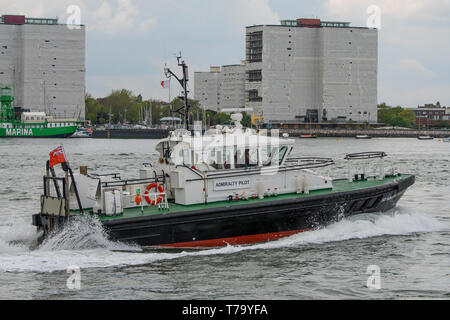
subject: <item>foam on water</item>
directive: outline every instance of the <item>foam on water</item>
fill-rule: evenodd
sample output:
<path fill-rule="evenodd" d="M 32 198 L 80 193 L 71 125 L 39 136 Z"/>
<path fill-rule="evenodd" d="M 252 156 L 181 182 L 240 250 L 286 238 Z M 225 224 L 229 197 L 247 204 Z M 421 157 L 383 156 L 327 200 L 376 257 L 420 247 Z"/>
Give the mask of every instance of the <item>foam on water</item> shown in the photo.
<path fill-rule="evenodd" d="M 114 242 L 108 240 L 103 229 L 98 221 L 92 220 L 87 222 L 75 221 L 61 233 L 55 235 L 47 241 L 37 250 L 31 250 L 19 245 L 12 245 L 2 237 L 0 241 L 0 272 L 44 272 L 64 271 L 70 266 L 77 266 L 83 269 L 92 268 L 116 267 L 151 264 L 156 261 L 176 259 L 189 256 L 226 255 L 248 250 L 268 250 L 277 248 L 303 246 L 356 239 L 363 239 L 386 235 L 406 235 L 414 233 L 421 233 L 445 231 L 450 231 L 448 226 L 429 216 L 412 212 L 401 208 L 389 214 L 379 214 L 363 215 L 344 220 L 317 231 L 307 232 L 273 242 L 248 246 L 230 246 L 223 248 L 199 251 L 170 253 L 157 251 L 147 252 L 142 251 L 137 247 Z"/>
<path fill-rule="evenodd" d="M 139 250 L 139 248 L 108 240 L 106 232 L 103 228 L 100 221 L 94 218 L 80 219 L 74 218 L 61 232 L 57 232 L 49 238 L 39 247 L 39 251 L 78 250 L 101 249 L 131 251 Z"/>
<path fill-rule="evenodd" d="M 37 237 L 36 229 L 30 223 L 30 219 L 27 219 L 27 217 L 19 217 L 7 216 L 5 215 L 2 219 L 0 226 L 0 254 L 5 253 L 23 252 L 29 250 L 29 247 L 36 241 Z"/>

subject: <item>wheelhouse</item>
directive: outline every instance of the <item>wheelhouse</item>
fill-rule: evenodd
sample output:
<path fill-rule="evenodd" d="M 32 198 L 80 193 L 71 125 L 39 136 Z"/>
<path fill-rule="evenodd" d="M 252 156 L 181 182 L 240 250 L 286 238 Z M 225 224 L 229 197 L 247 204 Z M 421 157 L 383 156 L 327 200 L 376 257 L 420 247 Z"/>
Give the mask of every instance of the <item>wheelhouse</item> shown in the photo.
<path fill-rule="evenodd" d="M 201 168 L 205 171 L 210 171 L 275 166 L 280 166 L 284 165 L 294 146 L 294 141 L 289 139 L 284 139 L 257 134 L 252 130 L 227 133 L 224 134 L 215 132 L 207 134 L 203 136 L 198 135 L 192 136 L 182 133 L 163 140 L 158 143 L 156 149 L 160 154 L 160 163 L 170 166 L 181 166 Z"/>

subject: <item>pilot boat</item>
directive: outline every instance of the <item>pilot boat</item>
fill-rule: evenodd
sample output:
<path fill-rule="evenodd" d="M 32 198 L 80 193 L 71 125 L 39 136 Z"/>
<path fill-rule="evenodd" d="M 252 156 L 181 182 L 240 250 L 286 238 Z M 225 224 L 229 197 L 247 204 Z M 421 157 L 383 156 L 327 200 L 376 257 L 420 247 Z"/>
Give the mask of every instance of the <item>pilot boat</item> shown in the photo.
<path fill-rule="evenodd" d="M 74 174 L 63 154 L 61 159 L 61 148 L 51 154 L 61 160 L 55 163 L 52 158 L 47 162 L 46 173 L 43 179 L 44 192 L 41 198 L 41 211 L 33 216 L 33 223 L 42 233 L 41 241 L 62 229 L 74 219 L 96 218 L 100 221 L 111 240 L 134 244 L 144 247 L 205 248 L 233 245 L 244 245 L 276 240 L 306 231 L 312 231 L 355 214 L 384 212 L 393 208 L 416 179 L 413 175 L 386 170 L 383 161 L 387 155 L 383 152 L 367 152 L 347 155 L 348 169 L 347 177 L 336 179 L 318 174 L 313 170 L 334 165 L 334 159 L 313 157 L 292 157 L 295 141 L 286 135 L 279 137 L 273 132 L 269 136 L 266 131 L 244 128 L 241 124 L 242 114 L 232 114 L 233 126 L 217 126 L 205 132 L 192 132 L 185 129 L 175 130 L 166 138 L 159 141 L 155 147 L 160 159 L 156 164 L 143 164 L 137 177 L 132 179 L 123 179 L 119 173 L 107 174 L 95 174 L 87 172 L 86 166 L 81 168 L 80 173 Z M 371 176 L 364 166 L 360 173 L 354 161 L 376 161 L 377 172 Z M 63 176 L 56 175 L 55 168 L 57 163 L 62 163 Z M 188 108 L 186 95 L 185 115 L 187 120 Z M 186 77 L 180 81 L 186 90 Z M 182 61 L 184 75 L 188 71 Z"/>

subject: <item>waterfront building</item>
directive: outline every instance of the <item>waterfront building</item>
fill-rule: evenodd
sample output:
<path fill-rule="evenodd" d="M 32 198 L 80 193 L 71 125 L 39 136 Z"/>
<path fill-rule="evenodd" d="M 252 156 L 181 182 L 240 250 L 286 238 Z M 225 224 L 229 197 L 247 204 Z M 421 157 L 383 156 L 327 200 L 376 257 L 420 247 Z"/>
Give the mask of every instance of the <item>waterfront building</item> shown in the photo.
<path fill-rule="evenodd" d="M 347 22 L 328 22 L 317 19 L 300 19 L 296 20 L 283 20 L 280 25 L 255 25 L 246 28 L 246 107 L 254 109 L 256 115 L 262 117 L 265 123 L 283 123 L 362 122 L 376 123 L 378 119 L 377 112 L 378 37 L 378 30 L 364 27 L 353 27 Z"/>
<path fill-rule="evenodd" d="M 0 19 L 0 85 L 12 87 L 15 107 L 27 109 L 33 112 L 44 112 L 57 118 L 85 118 L 85 26 L 69 26 L 58 23 L 58 19 L 32 18 L 21 16 L 3 15 Z"/>
<path fill-rule="evenodd" d="M 211 66 L 209 72 L 194 72 L 194 99 L 199 101 L 200 105 L 207 110 L 217 111 L 220 106 L 220 66 Z"/>
<path fill-rule="evenodd" d="M 195 72 L 194 77 L 194 99 L 199 101 L 201 106 L 208 110 L 219 111 L 222 109 L 239 108 L 245 106 L 245 60 L 241 64 L 225 65 L 221 67 L 213 66 L 210 68 L 210 72 Z"/>
<path fill-rule="evenodd" d="M 220 108 L 223 109 L 237 108 L 244 107 L 245 103 L 245 60 L 240 64 L 222 66 L 221 74 L 220 97 Z"/>
<path fill-rule="evenodd" d="M 417 106 L 419 107 L 413 110 L 416 116 L 416 123 L 419 127 L 423 127 L 438 126 L 446 123 L 450 126 L 450 109 L 437 103 L 438 104 L 426 104 L 423 106 Z"/>

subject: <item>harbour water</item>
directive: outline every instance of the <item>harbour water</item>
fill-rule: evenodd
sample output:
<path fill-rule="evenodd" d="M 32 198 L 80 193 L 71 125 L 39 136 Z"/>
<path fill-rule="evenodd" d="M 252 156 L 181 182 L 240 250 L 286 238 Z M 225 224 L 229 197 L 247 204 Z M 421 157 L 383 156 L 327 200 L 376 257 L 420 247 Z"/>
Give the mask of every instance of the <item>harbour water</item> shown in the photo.
<path fill-rule="evenodd" d="M 380 138 L 369 140 L 322 138 L 308 140 L 297 140 L 295 155 L 333 157 L 338 164 L 321 172 L 336 177 L 346 177 L 345 154 L 368 151 L 386 151 L 389 156 L 387 162 L 395 166 L 399 171 L 416 175 L 416 183 L 404 196 L 396 209 L 388 213 L 364 215 L 347 219 L 319 230 L 297 235 L 271 243 L 197 251 L 148 250 L 107 240 L 101 227 L 94 221 L 90 223 L 74 223 L 69 229 L 36 248 L 34 244 L 37 236 L 35 228 L 31 226 L 31 215 L 39 211 L 39 197 L 42 192 L 42 177 L 49 152 L 62 142 L 73 169 L 86 164 L 90 171 L 100 173 L 121 172 L 123 178 L 136 176 L 141 163 L 158 161 L 154 149 L 156 140 L 122 140 L 66 139 L 61 141 L 46 139 L 0 139 L 0 299 L 211 299 L 215 300 L 268 299 L 294 300 L 301 299 L 450 299 L 450 145 L 439 141 L 420 141 L 416 139 L 398 139 Z M 69 267 L 78 267 L 80 271 L 80 290 L 70 290 L 67 285 Z M 367 287 L 370 265 L 380 269 L 380 289 Z"/>

